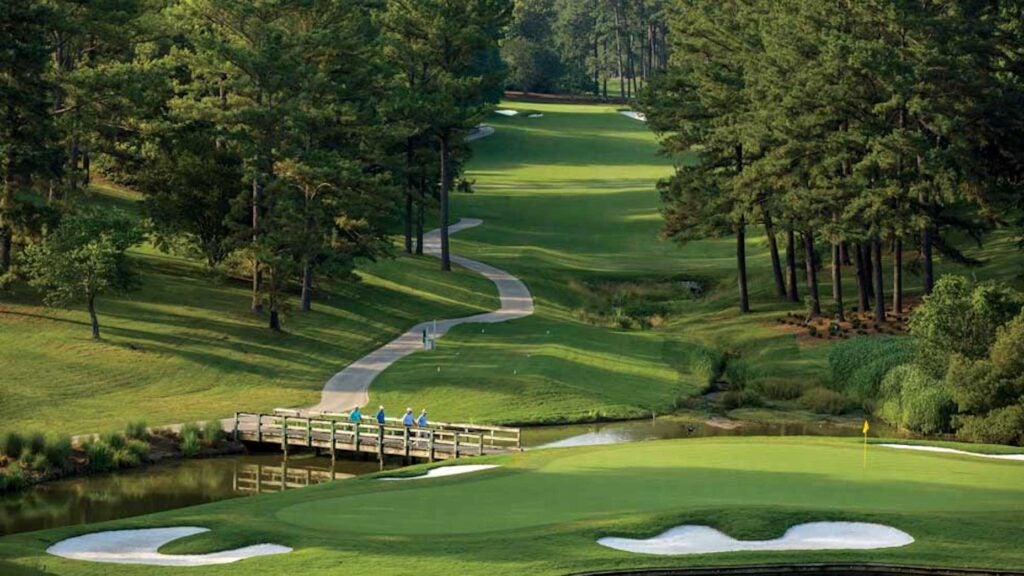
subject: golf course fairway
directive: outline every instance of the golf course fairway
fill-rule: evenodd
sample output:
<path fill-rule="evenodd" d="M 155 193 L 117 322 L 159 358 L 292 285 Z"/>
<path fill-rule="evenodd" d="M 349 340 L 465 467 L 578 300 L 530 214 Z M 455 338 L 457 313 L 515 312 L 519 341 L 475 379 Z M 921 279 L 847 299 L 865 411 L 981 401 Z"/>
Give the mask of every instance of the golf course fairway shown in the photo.
<path fill-rule="evenodd" d="M 68 537 L 107 530 L 189 526 L 209 527 L 211 531 L 175 541 L 160 549 L 161 554 L 200 554 L 268 542 L 295 548 L 291 553 L 202 568 L 160 568 L 162 574 L 370 573 L 382 575 L 565 574 L 580 571 L 630 567 L 812 562 L 876 562 L 953 567 L 1024 568 L 1020 531 L 1024 518 L 1024 464 L 945 454 L 921 453 L 863 445 L 855 440 L 796 437 L 772 437 L 691 439 L 536 451 L 471 461 L 501 466 L 464 475 L 411 482 L 381 482 L 369 477 L 276 494 L 256 496 L 114 522 L 16 535 L 0 539 L 0 574 L 152 574 L 152 567 L 102 564 L 68 560 L 46 555 L 46 548 Z M 706 525 L 740 540 L 775 539 L 796 524 L 830 521 L 867 522 L 891 526 L 914 537 L 912 545 L 881 550 L 746 552 L 672 557 L 640 555 L 604 548 L 595 542 L 603 536 L 649 538 L 681 524 Z"/>

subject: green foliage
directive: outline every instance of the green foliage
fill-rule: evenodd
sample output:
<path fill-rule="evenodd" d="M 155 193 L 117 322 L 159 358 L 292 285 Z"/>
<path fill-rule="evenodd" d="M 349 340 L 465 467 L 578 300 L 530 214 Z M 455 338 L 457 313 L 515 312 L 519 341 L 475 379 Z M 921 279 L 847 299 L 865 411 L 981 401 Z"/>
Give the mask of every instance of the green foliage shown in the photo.
<path fill-rule="evenodd" d="M 224 438 L 224 433 L 220 420 L 212 419 L 204 422 L 201 435 L 203 440 L 209 445 L 214 445 L 220 442 Z"/>
<path fill-rule="evenodd" d="M 179 433 L 180 441 L 180 447 L 183 453 L 186 457 L 190 457 L 198 455 L 202 448 L 201 427 L 196 423 L 187 423 L 182 425 Z"/>
<path fill-rule="evenodd" d="M 20 490 L 27 486 L 27 480 L 23 471 L 19 466 L 9 466 L 0 471 L 0 494 L 7 492 L 12 492 Z"/>
<path fill-rule="evenodd" d="M 99 326 L 95 312 L 95 298 L 106 293 L 123 293 L 137 287 L 136 275 L 131 268 L 126 253 L 127 249 L 141 242 L 144 235 L 136 220 L 124 213 L 114 210 L 85 209 L 65 216 L 58 227 L 48 233 L 40 243 L 29 246 L 24 252 L 24 267 L 31 279 L 32 285 L 44 291 L 44 303 L 53 306 L 63 306 L 78 302 L 85 302 L 92 318 L 93 338 L 99 338 Z"/>
<path fill-rule="evenodd" d="M 749 389 L 744 389 L 740 390 L 730 390 L 722 394 L 722 405 L 727 410 L 732 410 L 745 407 L 759 407 L 765 405 L 763 400 L 756 391 Z"/>
<path fill-rule="evenodd" d="M 893 425 L 909 430 L 926 434 L 933 434 L 947 430 L 950 425 L 950 419 L 956 408 L 949 390 L 945 382 L 933 378 L 916 364 L 906 364 L 892 369 L 885 377 L 879 391 L 880 406 L 876 413 L 879 417 Z"/>
<path fill-rule="evenodd" d="M 947 275 L 939 279 L 932 293 L 924 298 L 921 305 L 914 310 L 909 323 L 911 335 L 915 338 L 919 364 L 935 377 L 943 377 L 952 355 L 959 354 L 970 360 L 976 360 L 986 357 L 997 335 L 997 329 L 1019 314 L 1024 301 L 1020 293 L 1003 284 L 989 283 L 975 284 L 961 276 Z"/>
<path fill-rule="evenodd" d="M 974 442 L 1024 445 L 1024 405 L 1016 404 L 995 409 L 984 415 L 973 415 L 961 416 L 957 419 L 959 427 L 957 433 L 958 438 Z"/>
<path fill-rule="evenodd" d="M 828 361 L 832 379 L 832 387 L 836 390 L 844 393 L 857 402 L 866 403 L 878 397 L 879 387 L 888 372 L 892 369 L 908 362 L 914 357 L 914 341 L 908 338 L 887 336 L 885 337 L 862 337 L 846 340 L 835 345 L 829 353 Z"/>
<path fill-rule="evenodd" d="M 124 436 L 129 439 L 136 440 L 145 440 L 150 436 L 145 422 L 141 421 L 135 421 L 127 424 L 124 431 Z"/>
<path fill-rule="evenodd" d="M 66 436 L 56 436 L 49 439 L 43 452 L 48 463 L 51 468 L 60 470 L 67 469 L 70 465 L 70 459 L 72 452 L 72 445 L 70 437 Z"/>
<path fill-rule="evenodd" d="M 115 450 L 108 444 L 101 440 L 87 442 L 83 447 L 86 456 L 89 469 L 94 472 L 106 472 L 115 468 Z"/>
<path fill-rule="evenodd" d="M 47 443 L 45 435 L 41 432 L 36 431 L 30 434 L 27 439 L 24 450 L 27 453 L 35 455 L 44 453 Z"/>
<path fill-rule="evenodd" d="M 111 464 L 113 468 L 118 469 L 130 468 L 137 467 L 141 461 L 140 457 L 126 446 L 119 448 L 113 449 L 111 460 Z"/>
<path fill-rule="evenodd" d="M 110 433 L 102 434 L 100 441 L 106 444 L 110 447 L 115 450 L 121 449 L 125 447 L 127 441 L 126 436 L 120 433 L 112 432 Z"/>
<path fill-rule="evenodd" d="M 756 380 L 752 383 L 752 387 L 765 397 L 774 400 L 792 400 L 800 397 L 804 392 L 806 388 L 800 381 L 792 379 L 782 378 L 765 378 Z"/>
<path fill-rule="evenodd" d="M 0 447 L 0 453 L 8 457 L 9 459 L 16 460 L 21 457 L 24 449 L 25 443 L 24 437 L 19 433 L 15 431 L 8 431 L 3 437 Z"/>
<path fill-rule="evenodd" d="M 141 460 L 145 460 L 149 456 L 150 445 L 148 442 L 138 439 L 128 439 L 125 444 L 123 449 L 129 451 Z"/>
<path fill-rule="evenodd" d="M 801 396 L 800 401 L 801 406 L 805 408 L 821 414 L 840 415 L 846 412 L 849 408 L 849 401 L 845 395 L 830 389 L 822 387 L 817 387 L 808 390 Z"/>

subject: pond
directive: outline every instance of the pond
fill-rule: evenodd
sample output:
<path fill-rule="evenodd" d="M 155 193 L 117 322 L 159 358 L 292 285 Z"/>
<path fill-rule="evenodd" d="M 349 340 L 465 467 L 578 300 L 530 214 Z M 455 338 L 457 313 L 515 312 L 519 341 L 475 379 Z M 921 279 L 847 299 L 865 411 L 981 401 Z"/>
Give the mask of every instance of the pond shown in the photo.
<path fill-rule="evenodd" d="M 340 480 L 382 470 L 377 460 L 338 460 L 333 470 L 329 458 L 310 455 L 293 455 L 286 461 L 277 453 L 179 461 L 110 474 L 74 478 L 42 484 L 17 494 L 0 496 L 0 535 L 72 525 L 92 523 L 152 513 L 216 501 Z M 860 426 L 853 421 L 841 422 L 745 423 L 739 427 L 729 421 L 718 422 L 668 416 L 650 420 L 526 428 L 523 432 L 523 445 L 528 449 L 606 444 L 663 439 L 714 436 L 814 435 L 819 436 L 860 436 Z M 894 435 L 894 431 L 873 425 L 872 434 Z M 400 467 L 400 460 L 384 464 L 386 468 Z"/>

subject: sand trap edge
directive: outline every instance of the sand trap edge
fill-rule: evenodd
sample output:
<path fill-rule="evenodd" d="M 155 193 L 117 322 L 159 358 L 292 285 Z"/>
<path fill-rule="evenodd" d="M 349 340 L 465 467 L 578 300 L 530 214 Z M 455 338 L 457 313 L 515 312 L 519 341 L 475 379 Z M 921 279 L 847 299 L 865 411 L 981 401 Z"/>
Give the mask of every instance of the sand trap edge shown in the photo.
<path fill-rule="evenodd" d="M 751 551 L 843 550 L 869 550 L 901 547 L 911 544 L 915 541 L 912 536 L 893 527 L 879 524 L 855 522 L 816 522 L 795 525 L 788 529 L 782 537 L 771 540 L 749 541 L 737 540 L 709 526 L 691 525 L 677 526 L 649 539 L 634 539 L 614 537 L 606 537 L 596 540 L 599 545 L 625 552 L 654 555 L 685 555 Z"/>
<path fill-rule="evenodd" d="M 102 531 L 69 538 L 58 542 L 47 548 L 48 554 L 66 559 L 102 563 L 180 567 L 206 566 L 232 563 L 246 559 L 292 552 L 293 548 L 274 544 L 260 544 L 206 554 L 185 555 L 161 554 L 158 549 L 171 541 L 210 531 L 206 528 L 191 526 L 177 527 Z"/>
<path fill-rule="evenodd" d="M 887 448 L 895 449 L 910 450 L 933 453 L 962 455 L 1007 461 L 1019 461 L 1024 462 L 1024 453 L 1018 454 L 987 454 L 937 446 L 922 445 L 904 444 L 880 443 L 875 445 Z"/>
<path fill-rule="evenodd" d="M 444 466 L 428 470 L 425 474 L 416 476 L 404 477 L 387 477 L 377 478 L 381 481 L 400 481 L 421 480 L 433 478 L 447 477 L 460 475 L 498 468 L 501 466 L 497 465 L 453 465 L 451 466 Z"/>

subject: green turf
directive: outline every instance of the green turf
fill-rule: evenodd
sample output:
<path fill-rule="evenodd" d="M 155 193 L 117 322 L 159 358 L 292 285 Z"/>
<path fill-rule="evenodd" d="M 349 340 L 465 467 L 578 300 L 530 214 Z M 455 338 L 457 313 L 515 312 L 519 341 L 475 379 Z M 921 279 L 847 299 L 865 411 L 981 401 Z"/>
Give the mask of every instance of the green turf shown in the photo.
<path fill-rule="evenodd" d="M 562 574 L 578 571 L 622 567 L 789 562 L 858 561 L 998 568 L 1024 568 L 1024 551 L 1019 544 L 1019 527 L 1024 518 L 1024 464 L 965 457 L 911 453 L 878 447 L 865 448 L 856 440 L 793 438 L 720 438 L 539 451 L 485 460 L 504 467 L 463 477 L 385 484 L 368 477 L 286 493 L 247 498 L 112 523 L 25 534 L 0 539 L 0 572 L 18 574 L 44 566 L 48 574 L 147 574 L 152 569 L 72 562 L 44 556 L 45 546 L 70 535 L 115 528 L 200 524 L 214 531 L 168 545 L 165 553 L 205 552 L 257 542 L 275 542 L 297 548 L 293 554 L 245 561 L 236 565 L 160 572 L 217 574 L 278 573 L 329 574 L 350 573 L 446 575 L 455 574 Z M 641 556 L 601 548 L 594 541 L 605 534 L 647 538 L 680 523 L 708 524 L 740 539 L 775 538 L 796 523 L 823 520 L 871 521 L 891 525 L 911 534 L 917 542 L 904 548 L 872 551 L 765 552 L 678 557 Z"/>
<path fill-rule="evenodd" d="M 83 310 L 44 309 L 24 285 L 0 296 L 0 417 L 0 431 L 11 429 L 81 433 L 110 430 L 139 419 L 155 425 L 226 416 L 237 410 L 268 410 L 280 406 L 307 406 L 317 403 L 323 383 L 341 368 L 420 321 L 437 317 L 472 314 L 498 306 L 494 284 L 461 268 L 449 276 L 439 272 L 436 258 L 403 256 L 360 268 L 360 282 L 333 283 L 317 292 L 312 313 L 302 313 L 295 307 L 285 315 L 285 334 L 274 334 L 265 328 L 265 318 L 249 313 L 249 284 L 212 277 L 197 262 L 143 248 L 131 253 L 142 274 L 142 290 L 122 297 L 100 299 L 98 303 L 103 341 L 90 341 L 87 315 Z M 119 188 L 106 186 L 97 189 L 97 202 L 130 208 L 137 199 Z"/>
<path fill-rule="evenodd" d="M 498 326 L 459 326 L 440 342 L 437 353 L 410 356 L 387 370 L 370 389 L 373 404 L 428 406 L 436 417 L 507 423 L 545 423 L 633 417 L 673 411 L 681 397 L 698 392 L 706 382 L 686 362 L 685 350 L 706 349 L 729 359 L 728 378 L 749 383 L 765 379 L 795 380 L 810 388 L 827 380 L 828 343 L 805 343 L 776 327 L 775 320 L 786 312 L 803 312 L 803 305 L 780 303 L 774 296 L 767 242 L 759 227 L 749 228 L 748 259 L 754 314 L 740 315 L 737 308 L 734 238 L 710 239 L 681 246 L 657 238 L 661 224 L 655 181 L 671 173 L 671 162 L 658 155 L 656 140 L 643 123 L 618 115 L 616 106 L 547 104 L 504 102 L 502 107 L 544 113 L 544 118 L 492 116 L 488 121 L 497 133 L 477 142 L 467 176 L 475 182 L 475 194 L 455 196 L 453 204 L 456 215 L 482 218 L 485 224 L 454 237 L 454 251 L 502 267 L 523 279 L 534 294 L 538 309 L 533 317 Z M 668 277 L 701 280 L 709 290 L 702 299 L 678 303 L 665 325 L 650 331 L 627 331 L 584 323 L 579 311 L 584 302 L 577 286 L 593 279 L 663 279 Z M 1017 275 L 1024 258 L 1007 235 L 999 233 L 971 253 L 990 263 L 972 272 L 980 277 L 1021 281 Z M 852 272 L 846 271 L 847 306 L 855 300 Z M 821 272 L 823 300 L 832 294 L 827 273 Z M 908 297 L 918 292 L 916 278 L 907 274 Z M 938 272 L 959 270 L 940 261 Z"/>

